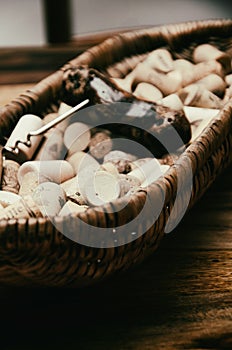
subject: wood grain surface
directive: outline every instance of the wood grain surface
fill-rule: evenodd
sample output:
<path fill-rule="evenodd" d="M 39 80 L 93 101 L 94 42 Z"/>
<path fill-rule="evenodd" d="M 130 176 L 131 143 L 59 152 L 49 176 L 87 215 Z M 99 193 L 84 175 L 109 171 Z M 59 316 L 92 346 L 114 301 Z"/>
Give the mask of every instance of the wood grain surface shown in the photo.
<path fill-rule="evenodd" d="M 196 349 L 232 349 L 232 183 L 232 167 L 230 167 L 213 185 L 204 196 L 186 216 L 175 230 L 165 237 L 156 253 L 141 264 L 122 274 L 114 276 L 100 284 L 83 289 L 17 288 L 0 287 L 0 307 L 1 313 L 0 344 L 1 350 L 39 350 L 44 349 L 91 350 L 111 350 Z M 24 90 L 27 85 L 2 85 L 0 91 L 0 105 L 10 100 L 12 95 Z M 28 83 L 27 79 L 21 78 L 21 83 Z M 6 83 L 11 84 L 10 78 Z"/>

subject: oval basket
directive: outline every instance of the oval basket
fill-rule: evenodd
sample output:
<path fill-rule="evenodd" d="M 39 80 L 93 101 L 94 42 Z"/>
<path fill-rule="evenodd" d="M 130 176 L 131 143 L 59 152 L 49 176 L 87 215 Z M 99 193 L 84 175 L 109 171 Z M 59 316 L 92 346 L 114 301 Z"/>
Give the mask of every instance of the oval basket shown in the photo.
<path fill-rule="evenodd" d="M 162 179 L 149 186 L 147 191 L 142 191 L 132 196 L 123 209 L 120 199 L 105 206 L 103 212 L 92 208 L 81 214 L 75 227 L 76 231 L 83 232 L 82 221 L 89 225 L 107 228 L 114 233 L 115 246 L 95 248 L 76 243 L 66 237 L 46 218 L 0 221 L 0 280 L 1 284 L 22 285 L 67 286 L 82 286 L 89 285 L 120 271 L 127 269 L 132 265 L 141 261 L 156 250 L 164 234 L 177 225 L 187 209 L 191 208 L 224 169 L 230 164 L 232 157 L 232 104 L 231 99 L 200 136 L 183 152 L 178 161 L 165 175 Z M 56 111 L 59 105 L 62 80 L 64 72 L 68 67 L 84 64 L 97 69 L 106 74 L 115 77 L 122 77 L 132 69 L 135 64 L 151 51 L 157 48 L 168 48 L 175 58 L 191 58 L 194 47 L 202 43 L 210 43 L 232 55 L 232 20 L 224 20 L 220 19 L 182 23 L 137 30 L 113 36 L 67 63 L 59 70 L 44 79 L 0 110 L 0 139 L 2 144 L 10 134 L 20 117 L 28 112 L 43 116 L 50 111 Z M 72 218 L 57 220 L 59 227 L 72 224 Z M 142 220 L 139 214 L 144 207 L 146 201 L 147 205 Z M 129 220 L 134 222 L 128 231 L 125 223 Z M 162 207 L 156 211 L 157 204 L 162 203 Z M 189 185 L 189 179 L 191 179 L 191 192 Z M 135 236 L 130 240 L 131 235 Z"/>

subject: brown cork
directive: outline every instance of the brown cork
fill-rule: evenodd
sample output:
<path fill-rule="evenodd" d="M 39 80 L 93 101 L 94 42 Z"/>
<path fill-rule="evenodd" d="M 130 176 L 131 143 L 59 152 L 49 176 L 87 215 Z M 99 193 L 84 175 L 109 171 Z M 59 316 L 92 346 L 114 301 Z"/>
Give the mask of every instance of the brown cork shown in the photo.
<path fill-rule="evenodd" d="M 4 191 L 6 191 L 18 194 L 20 185 L 19 184 L 17 174 L 18 174 L 18 170 L 20 166 L 21 165 L 12 160 L 5 159 L 3 163 L 3 171 L 2 176 L 1 189 Z M 1 168 L 1 163 L 0 166 Z"/>

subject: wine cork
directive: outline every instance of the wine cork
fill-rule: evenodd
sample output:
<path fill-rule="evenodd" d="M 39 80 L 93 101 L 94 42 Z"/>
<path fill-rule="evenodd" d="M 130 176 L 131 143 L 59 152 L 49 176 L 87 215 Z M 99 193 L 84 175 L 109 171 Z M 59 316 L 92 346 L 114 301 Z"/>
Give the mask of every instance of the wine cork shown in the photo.
<path fill-rule="evenodd" d="M 217 95 L 221 96 L 224 94 L 226 87 L 226 83 L 219 75 L 215 74 L 209 74 L 209 75 L 195 82 L 198 84 L 202 85 L 206 89 Z"/>
<path fill-rule="evenodd" d="M 181 82 L 182 87 L 184 87 L 191 84 L 196 82 L 210 74 L 216 74 L 224 78 L 224 73 L 221 65 L 218 61 L 210 60 L 212 61 L 203 62 L 193 65 L 192 69 L 184 72 L 182 74 L 182 84 Z"/>
<path fill-rule="evenodd" d="M 162 99 L 163 95 L 162 93 L 158 88 L 151 84 L 143 82 L 142 82 L 138 84 L 133 94 L 136 98 L 142 99 L 149 102 L 155 102 L 161 99 Z"/>
<path fill-rule="evenodd" d="M 126 92 L 132 93 L 132 85 L 134 77 L 133 75 L 130 75 L 130 77 L 129 74 L 124 78 L 111 78 L 111 81 L 116 85 L 118 89 L 123 90 Z"/>
<path fill-rule="evenodd" d="M 84 191 L 84 195 L 88 203 L 93 206 L 98 206 L 112 201 L 118 198 L 119 198 L 120 192 L 120 186 L 118 181 L 116 177 L 113 175 L 104 171 L 97 171 L 92 179 L 94 181 L 89 181 L 85 183 Z"/>
<path fill-rule="evenodd" d="M 131 172 L 131 162 L 135 161 L 137 159 L 136 156 L 132 155 L 133 154 L 128 153 L 118 150 L 113 150 L 106 155 L 103 160 L 103 164 L 109 162 L 115 165 L 119 173 L 128 173 L 130 170 Z"/>
<path fill-rule="evenodd" d="M 167 74 L 159 72 L 149 68 L 145 64 L 141 63 L 140 63 L 131 74 L 132 85 L 136 85 L 141 82 L 146 82 L 151 84 L 157 87 L 165 96 L 175 92 L 181 87 L 181 79 L 179 76 L 168 73 Z M 133 75 L 133 79 L 132 81 L 132 77 Z"/>
<path fill-rule="evenodd" d="M 221 109 L 223 104 L 221 99 L 210 91 L 206 89 L 202 86 L 197 84 L 192 84 L 188 86 L 179 91 L 179 95 L 182 100 L 183 100 L 184 105 L 199 107 Z"/>
<path fill-rule="evenodd" d="M 108 172 L 113 175 L 117 177 L 119 174 L 117 167 L 112 163 L 111 162 L 107 162 L 102 164 L 101 163 L 99 170 L 103 170 Z"/>
<path fill-rule="evenodd" d="M 50 160 L 46 161 L 30 161 L 23 163 L 20 167 L 18 171 L 18 180 L 21 185 L 24 176 L 29 172 L 33 172 L 37 173 L 39 178 L 39 182 L 43 181 L 47 179 L 47 181 L 51 181 L 59 184 L 60 183 L 65 181 L 71 178 L 75 175 L 72 167 L 67 161 L 63 160 Z"/>
<path fill-rule="evenodd" d="M 185 74 L 186 72 L 190 70 L 190 72 L 193 68 L 194 64 L 189 61 L 185 59 L 177 59 L 173 61 L 173 68 L 174 72 L 175 70 L 180 72 L 181 74 Z"/>
<path fill-rule="evenodd" d="M 140 182 L 142 187 L 144 187 L 156 180 L 162 173 L 160 168 L 160 164 L 158 160 L 155 158 L 153 158 L 153 159 L 148 162 L 147 162 L 128 173 L 128 175 L 133 176 L 139 179 Z"/>
<path fill-rule="evenodd" d="M 44 217 L 50 216 L 54 216 L 58 214 L 65 203 L 66 201 L 66 196 L 65 192 L 60 185 L 57 184 L 53 182 L 45 182 L 37 186 L 32 196 L 33 199 L 40 211 Z"/>
<path fill-rule="evenodd" d="M 43 143 L 40 147 L 38 152 L 37 153 L 34 158 L 34 160 L 56 160 L 63 159 L 66 152 L 66 150 L 63 143 L 63 136 L 62 132 L 58 129 L 56 128 L 52 128 L 45 134 Z"/>
<path fill-rule="evenodd" d="M 171 109 L 179 111 L 179 110 L 183 110 L 183 104 L 181 100 L 177 94 L 171 94 L 158 101 L 157 102 L 158 105 L 162 105 L 162 106 L 171 108 Z"/>
<path fill-rule="evenodd" d="M 167 73 L 163 73 L 150 68 L 147 64 L 143 63 L 139 63 L 132 72 L 131 72 L 123 79 L 118 79 L 114 82 L 118 85 L 118 87 L 124 90 L 129 92 L 133 92 L 138 84 L 143 82 L 148 83 L 153 85 L 160 90 L 163 95 L 168 95 L 177 91 L 181 86 L 181 78 L 180 74 L 176 73 L 169 75 L 171 72 Z"/>
<path fill-rule="evenodd" d="M 129 175 L 130 174 L 120 174 L 118 179 L 120 188 L 120 197 L 124 196 L 125 195 L 130 191 L 134 189 L 139 187 L 141 183 L 139 179 L 137 177 Z"/>
<path fill-rule="evenodd" d="M 231 63 L 231 59 L 230 55 L 220 50 L 215 46 L 210 44 L 201 44 L 196 47 L 193 52 L 193 59 L 195 63 L 203 62 L 207 61 L 214 60 L 220 63 L 223 67 L 225 72 L 230 72 L 232 68 Z"/>
<path fill-rule="evenodd" d="M 3 171 L 2 178 L 1 189 L 4 191 L 12 192 L 18 194 L 20 185 L 19 186 L 18 178 L 17 176 L 20 165 L 20 164 L 12 160 L 6 159 L 3 162 Z"/>
<path fill-rule="evenodd" d="M 65 192 L 66 194 L 67 199 L 80 205 L 82 205 L 86 204 L 86 200 L 81 193 L 78 182 L 78 178 L 76 175 L 75 177 L 64 182 L 60 184 L 60 185 Z"/>
<path fill-rule="evenodd" d="M 95 170 L 99 169 L 100 165 L 97 160 L 90 155 L 90 154 L 83 152 L 80 151 L 75 153 L 69 157 L 66 158 L 66 159 L 73 168 L 75 174 L 78 174 L 80 170 L 82 170 L 86 167 L 90 168 L 90 167 L 94 169 Z"/>
<path fill-rule="evenodd" d="M 186 116 L 190 123 L 193 123 L 197 121 L 201 121 L 202 119 L 209 118 L 213 118 L 218 114 L 220 110 L 219 109 L 215 109 L 203 108 L 198 107 L 184 106 L 184 111 Z"/>
<path fill-rule="evenodd" d="M 11 192 L 4 191 L 0 191 L 0 203 L 4 208 L 20 200 L 22 198 L 19 195 Z"/>
<path fill-rule="evenodd" d="M 58 216 L 67 216 L 71 214 L 77 214 L 83 212 L 84 212 L 90 207 L 86 205 L 79 205 L 69 200 L 70 201 L 67 201 L 59 213 Z"/>
<path fill-rule="evenodd" d="M 113 146 L 113 142 L 110 136 L 105 132 L 96 132 L 91 138 L 89 144 L 89 149 L 90 153 L 94 158 L 98 159 L 102 159 L 105 155 L 111 151 Z"/>
<path fill-rule="evenodd" d="M 30 195 L 20 199 L 12 204 L 11 204 L 2 210 L 1 209 L 0 216 L 0 220 L 6 219 L 15 219 L 24 218 L 37 217 L 41 217 L 42 215 L 39 208 L 38 207 Z"/>
<path fill-rule="evenodd" d="M 227 85 L 228 86 L 232 85 L 232 74 L 229 74 L 225 76 L 225 81 Z"/>
<path fill-rule="evenodd" d="M 196 122 L 196 127 L 193 123 L 192 128 L 192 134 L 190 142 L 192 142 L 199 137 L 204 130 L 212 120 L 214 118 L 211 116 L 207 116 L 209 117 L 204 117 L 204 119 L 200 120 L 197 124 Z"/>
<path fill-rule="evenodd" d="M 68 151 L 69 156 L 79 151 L 82 151 L 86 149 L 90 141 L 91 135 L 90 131 L 90 127 L 83 123 L 77 122 L 69 125 L 66 129 L 64 133 L 64 143 Z"/>
<path fill-rule="evenodd" d="M 70 123 L 71 122 L 71 118 L 65 118 L 64 120 L 56 125 L 56 128 L 60 130 L 63 134 Z M 58 116 L 59 116 L 69 111 L 69 110 L 73 107 L 63 102 L 61 102 L 58 111 Z"/>
<path fill-rule="evenodd" d="M 168 73 L 169 71 L 173 70 L 173 60 L 172 56 L 168 50 L 164 49 L 156 49 L 149 53 L 147 57 L 143 62 L 149 66 L 150 68 L 155 69 L 159 71 L 164 73 Z"/>
<path fill-rule="evenodd" d="M 33 194 L 34 191 L 37 186 L 39 185 L 40 181 L 39 176 L 37 172 L 32 171 L 25 174 L 22 178 L 20 187 L 19 191 L 19 195 L 23 197 L 24 196 Z"/>
<path fill-rule="evenodd" d="M 31 144 L 29 147 L 21 143 L 18 144 L 19 153 L 15 155 L 15 153 L 10 151 L 11 148 L 14 148 L 17 141 L 27 142 L 27 136 L 29 132 L 34 131 L 38 129 L 43 126 L 43 122 L 37 115 L 28 114 L 21 117 L 13 131 L 10 136 L 4 147 L 4 151 L 6 158 L 10 159 L 15 160 L 20 163 L 30 160 L 33 156 L 42 139 L 43 135 L 36 136 L 32 136 L 30 140 Z"/>
<path fill-rule="evenodd" d="M 202 132 L 205 128 L 212 120 L 215 116 L 216 117 L 220 110 L 218 109 L 201 108 L 197 107 L 185 106 L 184 109 L 185 114 L 191 125 L 192 133 L 191 139 L 190 142 L 194 141 Z"/>

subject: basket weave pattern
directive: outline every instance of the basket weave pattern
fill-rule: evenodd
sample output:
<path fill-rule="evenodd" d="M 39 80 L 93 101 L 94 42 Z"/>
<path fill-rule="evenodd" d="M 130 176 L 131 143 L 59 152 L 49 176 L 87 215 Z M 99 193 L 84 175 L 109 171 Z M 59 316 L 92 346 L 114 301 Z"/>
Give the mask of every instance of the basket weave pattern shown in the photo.
<path fill-rule="evenodd" d="M 193 206 L 214 181 L 217 176 L 232 162 L 232 101 L 230 100 L 199 138 L 190 145 L 180 157 L 178 163 L 169 170 L 162 180 L 156 182 L 149 187 L 150 198 L 157 200 L 164 198 L 164 204 L 162 210 L 155 223 L 151 225 L 152 219 L 152 202 L 150 212 L 147 213 L 146 219 L 137 230 L 144 230 L 144 224 L 147 232 L 132 242 L 115 248 L 91 248 L 72 242 L 61 234 L 47 218 L 0 221 L 0 282 L 5 284 L 26 285 L 65 286 L 81 286 L 95 282 L 112 274 L 128 268 L 132 265 L 141 261 L 147 256 L 156 250 L 164 234 L 164 228 L 174 205 L 178 182 L 176 174 L 176 167 L 178 167 L 178 177 L 184 180 L 188 173 L 188 166 L 190 160 L 193 174 L 193 185 L 189 208 Z M 8 137 L 19 119 L 23 114 L 32 113 L 43 116 L 49 112 L 56 111 L 60 102 L 60 95 L 63 73 L 68 67 L 83 64 L 95 68 L 112 77 L 124 77 L 149 52 L 160 47 L 169 49 L 175 58 L 185 58 L 190 60 L 194 47 L 202 43 L 210 43 L 222 50 L 232 55 L 232 20 L 211 20 L 184 23 L 139 30 L 117 35 L 90 49 L 74 59 L 66 63 L 61 69 L 40 82 L 0 110 L 0 138 L 3 143 L 4 137 Z M 116 227 L 124 224 L 125 218 L 135 218 L 143 207 L 146 197 L 146 192 L 142 191 L 132 196 L 127 206 L 117 213 L 112 213 L 111 206 L 117 207 L 117 201 L 112 204 L 105 205 L 104 214 L 92 208 L 79 215 L 83 221 L 98 226 L 100 221 L 102 227 Z M 174 218 L 179 216 L 187 197 L 187 193 L 183 190 L 182 195 L 175 207 L 176 213 L 172 214 Z M 57 218 L 64 225 L 70 223 L 67 218 Z M 82 230 L 81 223 L 77 230 Z"/>

